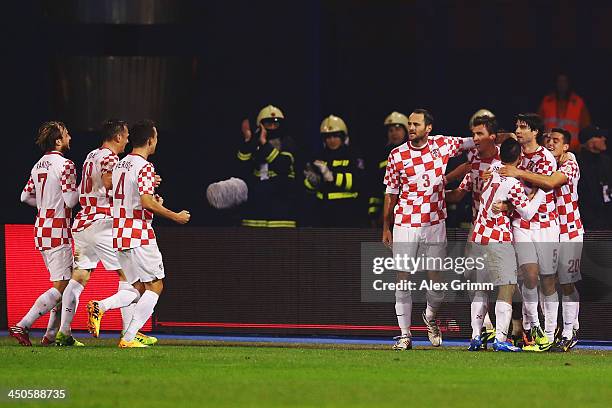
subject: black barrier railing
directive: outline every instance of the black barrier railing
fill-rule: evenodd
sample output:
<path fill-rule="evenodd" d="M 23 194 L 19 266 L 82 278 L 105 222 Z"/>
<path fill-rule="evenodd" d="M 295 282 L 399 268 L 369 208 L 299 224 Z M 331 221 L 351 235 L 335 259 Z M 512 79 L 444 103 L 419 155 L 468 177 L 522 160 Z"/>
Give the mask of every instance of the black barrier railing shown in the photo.
<path fill-rule="evenodd" d="M 362 301 L 360 273 L 362 244 L 380 241 L 380 231 L 369 229 L 309 229 L 187 228 L 166 227 L 157 229 L 159 245 L 163 254 L 166 273 L 165 290 L 156 309 L 155 330 L 192 331 L 212 333 L 251 333 L 293 335 L 356 335 L 391 336 L 397 333 L 394 303 L 370 303 Z M 601 281 L 585 278 L 578 286 L 584 300 L 580 309 L 582 337 L 594 339 L 612 339 L 612 311 L 606 298 L 601 296 Z M 467 337 L 471 334 L 468 294 L 460 291 L 451 302 L 444 305 L 437 316 L 447 337 Z M 418 335 L 425 330 L 420 317 L 424 304 L 415 304 L 413 308 L 413 332 Z M 448 241 L 464 241 L 467 231 L 448 229 Z M 612 243 L 612 232 L 598 232 L 587 235 L 586 241 L 609 239 Z M 589 297 L 589 292 L 597 292 L 599 301 Z"/>

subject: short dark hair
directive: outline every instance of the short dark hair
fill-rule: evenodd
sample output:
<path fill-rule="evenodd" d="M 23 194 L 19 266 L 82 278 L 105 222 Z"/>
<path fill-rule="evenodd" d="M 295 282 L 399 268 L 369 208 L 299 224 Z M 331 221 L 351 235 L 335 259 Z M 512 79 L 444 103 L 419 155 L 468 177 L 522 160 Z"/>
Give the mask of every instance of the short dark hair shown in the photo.
<path fill-rule="evenodd" d="M 420 109 L 414 109 L 412 113 L 421 114 L 425 115 L 424 116 L 424 120 L 425 126 L 429 125 L 433 125 L 434 120 L 433 116 L 430 112 L 425 109 L 418 108 Z"/>
<path fill-rule="evenodd" d="M 484 125 L 487 130 L 489 134 L 497 134 L 498 130 L 498 126 L 497 122 L 495 118 L 487 115 L 482 115 L 484 116 L 479 116 L 473 119 L 473 127 L 481 125 Z"/>
<path fill-rule="evenodd" d="M 550 133 L 554 132 L 559 133 L 563 135 L 564 144 L 570 144 L 572 135 L 571 134 L 570 132 L 565 129 L 561 128 L 554 128 L 552 129 L 551 129 Z"/>
<path fill-rule="evenodd" d="M 55 149 L 55 143 L 57 140 L 62 138 L 62 131 L 67 129 L 64 123 L 57 121 L 49 121 L 42 124 L 39 129 L 37 135 L 36 143 L 43 152 L 47 152 L 51 151 Z"/>
<path fill-rule="evenodd" d="M 512 163 L 517 160 L 521 152 L 521 147 L 518 141 L 512 138 L 508 138 L 501 144 L 500 149 L 500 159 L 504 164 L 508 163 Z"/>
<path fill-rule="evenodd" d="M 100 132 L 102 137 L 102 142 L 110 141 L 115 135 L 119 134 L 128 127 L 128 123 L 117 119 L 108 119 L 102 123 Z"/>
<path fill-rule="evenodd" d="M 134 148 L 145 146 L 149 140 L 155 135 L 154 129 L 157 125 L 151 120 L 142 120 L 132 125 L 132 126 L 129 132 L 130 134 L 130 139 L 131 143 Z"/>
<path fill-rule="evenodd" d="M 545 131 L 544 123 L 540 115 L 533 113 L 521 113 L 517 115 L 517 121 L 521 121 L 526 123 L 532 131 L 538 130 L 538 137 L 542 137 Z"/>

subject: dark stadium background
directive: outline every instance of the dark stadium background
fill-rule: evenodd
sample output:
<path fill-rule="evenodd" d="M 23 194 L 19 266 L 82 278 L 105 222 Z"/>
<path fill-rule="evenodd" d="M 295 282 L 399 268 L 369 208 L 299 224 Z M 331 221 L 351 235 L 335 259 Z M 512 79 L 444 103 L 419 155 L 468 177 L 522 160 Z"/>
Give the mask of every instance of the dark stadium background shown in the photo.
<path fill-rule="evenodd" d="M 240 139 L 240 122 L 245 115 L 253 119 L 260 108 L 270 102 L 284 109 L 290 134 L 297 140 L 304 158 L 321 143 L 318 128 L 321 118 L 331 113 L 345 118 L 352 141 L 366 151 L 384 142 L 383 118 L 394 109 L 408 113 L 415 107 L 429 108 L 436 118 L 434 132 L 467 136 L 467 120 L 480 107 L 492 110 L 505 128 L 512 128 L 515 113 L 536 110 L 541 97 L 552 89 L 554 74 L 561 70 L 570 73 L 576 91 L 585 99 L 595 124 L 610 128 L 609 99 L 612 94 L 612 6 L 609 2 L 500 0 L 496 1 L 267 1 L 136 1 L 132 3 L 154 6 L 146 25 L 132 19 L 130 24 L 111 24 L 113 0 L 94 2 L 67 0 L 11 2 L 5 5 L 2 65 L 2 132 L 4 137 L 1 224 L 32 224 L 34 211 L 19 202 L 19 195 L 33 163 L 40 155 L 33 143 L 38 125 L 48 119 L 64 120 L 73 135 L 71 157 L 79 167 L 86 153 L 99 144 L 94 129 L 107 116 L 134 121 L 146 116 L 159 122 L 159 152 L 152 159 L 164 180 L 161 192 L 170 208 L 191 210 L 191 227 L 219 226 L 221 218 L 204 203 L 204 186 L 233 174 L 235 148 Z M 104 85 L 87 92 L 87 80 Z M 0 313 L 0 327 L 6 326 Z M 169 225 L 163 219 L 156 225 Z"/>

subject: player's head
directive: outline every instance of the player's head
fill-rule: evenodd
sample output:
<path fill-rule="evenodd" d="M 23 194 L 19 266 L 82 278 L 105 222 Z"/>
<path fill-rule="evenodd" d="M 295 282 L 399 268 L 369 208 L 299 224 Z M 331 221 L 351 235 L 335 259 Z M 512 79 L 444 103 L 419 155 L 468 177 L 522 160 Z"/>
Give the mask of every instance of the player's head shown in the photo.
<path fill-rule="evenodd" d="M 320 126 L 320 132 L 326 148 L 330 150 L 336 150 L 341 147 L 343 143 L 348 145 L 348 130 L 344 121 L 339 117 L 332 115 L 330 115 L 323 120 Z"/>
<path fill-rule="evenodd" d="M 146 148 L 149 155 L 155 153 L 157 142 L 157 131 L 155 123 L 150 120 L 143 120 L 133 124 L 129 132 L 131 141 L 133 148 Z"/>
<path fill-rule="evenodd" d="M 42 124 L 38 131 L 36 143 L 43 152 L 57 151 L 64 152 L 70 149 L 70 142 L 71 138 L 66 127 L 62 122 L 56 121 L 49 121 Z"/>
<path fill-rule="evenodd" d="M 473 118 L 471 130 L 475 145 L 479 152 L 484 152 L 491 148 L 495 143 L 496 136 L 498 129 L 497 122 L 494 117 L 484 115 Z"/>
<path fill-rule="evenodd" d="M 519 143 L 523 145 L 531 144 L 539 138 L 543 137 L 544 131 L 544 123 L 541 117 L 535 113 L 522 113 L 516 116 L 516 128 L 515 132 Z"/>
<path fill-rule="evenodd" d="M 128 142 L 129 133 L 128 126 L 127 122 L 115 119 L 108 119 L 102 123 L 101 130 L 102 143 L 111 143 L 115 145 L 118 151 L 115 152 L 118 154 L 123 153 Z"/>
<path fill-rule="evenodd" d="M 500 159 L 503 164 L 514 165 L 518 163 L 520 157 L 521 151 L 521 146 L 518 141 L 512 138 L 508 138 L 501 144 L 500 149 Z"/>
<path fill-rule="evenodd" d="M 555 158 L 559 158 L 561 155 L 569 150 L 571 138 L 571 133 L 565 129 L 559 128 L 553 128 L 547 135 L 545 139 L 545 147 L 552 153 Z"/>
<path fill-rule="evenodd" d="M 608 131 L 599 128 L 598 126 L 591 125 L 582 129 L 579 133 L 578 137 L 583 149 L 585 149 L 593 153 L 598 154 L 603 152 L 607 150 L 607 145 L 606 141 L 608 133 Z"/>
<path fill-rule="evenodd" d="M 419 142 L 426 138 L 432 130 L 433 124 L 433 117 L 431 113 L 424 109 L 415 109 L 410 115 L 408 119 L 408 137 L 411 142 Z"/>
<path fill-rule="evenodd" d="M 405 142 L 408 132 L 408 118 L 404 114 L 397 112 L 393 112 L 385 118 L 384 124 L 387 130 L 387 143 L 390 145 L 397 146 Z"/>

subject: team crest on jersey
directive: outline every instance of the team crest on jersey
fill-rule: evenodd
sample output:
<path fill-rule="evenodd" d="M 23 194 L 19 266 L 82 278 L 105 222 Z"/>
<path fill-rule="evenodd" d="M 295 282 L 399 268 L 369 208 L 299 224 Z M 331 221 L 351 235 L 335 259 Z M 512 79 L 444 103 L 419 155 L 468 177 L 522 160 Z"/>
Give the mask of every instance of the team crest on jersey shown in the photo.
<path fill-rule="evenodd" d="M 436 159 L 440 157 L 440 154 L 439 149 L 436 148 L 431 151 L 431 154 L 434 159 Z"/>

